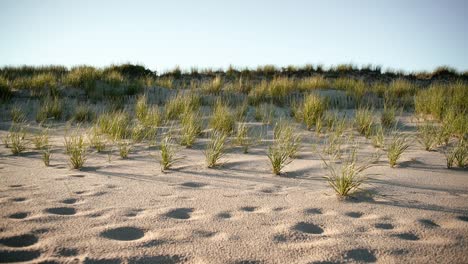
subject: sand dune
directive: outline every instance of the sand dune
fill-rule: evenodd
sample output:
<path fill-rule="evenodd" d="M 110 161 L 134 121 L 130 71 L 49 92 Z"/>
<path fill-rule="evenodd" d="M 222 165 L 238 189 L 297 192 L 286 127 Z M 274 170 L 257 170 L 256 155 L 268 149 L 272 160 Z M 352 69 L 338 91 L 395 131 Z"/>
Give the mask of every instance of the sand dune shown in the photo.
<path fill-rule="evenodd" d="M 6 148 L 1 147 L 0 184 L 1 193 L 0 250 L 0 262 L 63 263 L 330 263 L 353 262 L 398 263 L 468 263 L 468 183 L 466 170 L 446 170 L 442 153 L 424 151 L 415 144 L 405 153 L 399 166 L 391 170 L 384 160 L 367 172 L 371 179 L 366 186 L 368 193 L 347 201 L 339 201 L 322 178 L 325 172 L 318 157 L 306 147 L 302 150 L 299 158 L 285 168 L 285 177 L 271 176 L 264 145 L 253 149 L 250 154 L 242 154 L 237 148 L 229 152 L 224 167 L 216 169 L 205 169 L 200 148 L 182 150 L 183 160 L 167 173 L 160 172 L 157 162 L 149 154 L 153 152 L 143 148 L 132 154 L 130 160 L 119 160 L 116 155 L 109 163 L 105 154 L 91 153 L 85 167 L 80 171 L 69 170 L 63 150 L 54 150 L 51 167 L 44 167 L 38 153 L 28 152 L 19 157 L 11 156 Z M 61 138 L 57 137 L 52 140 L 59 147 Z"/>

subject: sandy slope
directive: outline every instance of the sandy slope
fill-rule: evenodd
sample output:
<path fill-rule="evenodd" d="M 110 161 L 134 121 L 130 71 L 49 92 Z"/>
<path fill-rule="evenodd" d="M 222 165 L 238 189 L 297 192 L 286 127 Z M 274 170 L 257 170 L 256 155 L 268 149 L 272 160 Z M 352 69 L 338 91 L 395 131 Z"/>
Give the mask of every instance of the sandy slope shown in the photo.
<path fill-rule="evenodd" d="M 271 176 L 264 146 L 256 148 L 246 155 L 235 149 L 227 155 L 227 163 L 220 169 L 205 169 L 200 144 L 194 149 L 181 151 L 185 158 L 170 172 L 163 174 L 150 154 L 155 152 L 142 147 L 127 160 L 121 160 L 116 157 L 109 163 L 106 154 L 91 153 L 85 168 L 81 171 L 69 170 L 62 147 L 53 154 L 51 167 L 44 167 L 39 153 L 29 152 L 19 157 L 11 156 L 8 149 L 0 146 L 0 262 L 17 261 L 75 263 L 329 263 L 339 262 L 416 263 L 468 263 L 468 171 L 445 169 L 443 155 L 436 152 L 424 152 L 415 143 L 403 157 L 401 165 L 393 170 L 388 167 L 384 156 L 378 166 L 369 169 L 370 184 L 366 186 L 371 195 L 344 202 L 338 201 L 322 178 L 325 173 L 317 156 L 305 146 L 299 158 L 285 168 L 288 177 Z M 61 146 L 62 137 L 56 137 L 55 144 Z"/>

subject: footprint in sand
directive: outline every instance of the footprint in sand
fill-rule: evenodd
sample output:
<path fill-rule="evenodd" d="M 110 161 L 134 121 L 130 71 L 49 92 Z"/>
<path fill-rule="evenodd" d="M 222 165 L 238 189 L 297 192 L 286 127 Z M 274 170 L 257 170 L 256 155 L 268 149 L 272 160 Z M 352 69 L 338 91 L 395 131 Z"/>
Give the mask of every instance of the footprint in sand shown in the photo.
<path fill-rule="evenodd" d="M 70 175 L 70 177 L 77 178 L 83 178 L 86 176 L 82 174 L 73 174 L 75 175 Z"/>
<path fill-rule="evenodd" d="M 306 209 L 305 212 L 304 210 L 305 214 L 313 214 L 311 215 L 318 214 L 322 214 L 322 210 L 318 208 L 308 208 L 310 209 Z"/>
<path fill-rule="evenodd" d="M 350 250 L 345 253 L 345 259 L 348 260 L 352 260 L 363 263 L 368 263 L 375 262 L 378 260 L 377 259 L 373 252 L 368 249 L 362 248 L 357 248 L 359 249 L 354 249 Z"/>
<path fill-rule="evenodd" d="M 9 215 L 9 218 L 14 219 L 23 219 L 27 217 L 28 217 L 29 213 L 30 212 L 20 212 L 16 213 Z"/>
<path fill-rule="evenodd" d="M 207 184 L 198 182 L 185 182 L 181 184 L 180 185 L 180 186 L 192 188 L 201 188 L 207 186 Z"/>
<path fill-rule="evenodd" d="M 77 256 L 79 254 L 79 250 L 74 248 L 57 248 L 54 253 L 59 256 L 64 257 L 68 257 Z"/>
<path fill-rule="evenodd" d="M 256 211 L 258 207 L 248 206 L 244 206 L 246 207 L 242 207 L 239 209 L 245 212 L 252 212 Z"/>
<path fill-rule="evenodd" d="M 24 235 L 20 235 L 8 237 L 0 239 L 0 244 L 10 247 L 27 247 L 36 244 L 38 241 L 38 237 L 32 234 L 22 234 Z"/>
<path fill-rule="evenodd" d="M 191 213 L 195 210 L 192 208 L 179 208 L 171 210 L 164 215 L 167 217 L 177 219 L 181 219 L 185 220 L 190 218 L 191 217 Z"/>
<path fill-rule="evenodd" d="M 394 235 L 394 237 L 401 238 L 399 239 L 411 241 L 416 241 L 420 239 L 418 236 L 412 233 L 408 232 L 404 233 L 402 233 Z"/>
<path fill-rule="evenodd" d="M 321 227 L 312 223 L 304 222 L 300 222 L 293 226 L 293 230 L 294 230 L 309 234 L 322 234 L 324 231 Z"/>
<path fill-rule="evenodd" d="M 143 209 L 131 209 L 124 213 L 124 216 L 129 217 L 135 217 L 140 213 L 144 211 Z"/>
<path fill-rule="evenodd" d="M 240 260 L 232 262 L 232 264 L 260 264 L 265 263 L 264 261 L 254 260 Z"/>
<path fill-rule="evenodd" d="M 48 213 L 58 215 L 72 215 L 76 214 L 76 209 L 69 207 L 57 207 L 55 208 L 47 208 L 45 211 Z"/>
<path fill-rule="evenodd" d="M 130 241 L 139 239 L 143 237 L 144 236 L 144 232 L 142 229 L 134 227 L 120 227 L 118 228 L 111 229 L 101 232 L 101 236 L 109 239 L 123 241 Z"/>
<path fill-rule="evenodd" d="M 388 223 L 378 223 L 374 225 L 376 226 L 375 227 L 379 229 L 389 230 L 394 229 L 394 226 L 392 224 Z"/>
<path fill-rule="evenodd" d="M 155 263 L 173 264 L 180 263 L 185 263 L 189 260 L 186 256 L 180 255 L 158 255 L 154 256 L 135 257 L 128 259 L 128 263 L 136 264 Z"/>
<path fill-rule="evenodd" d="M 102 258 L 96 259 L 86 257 L 84 261 L 82 262 L 85 264 L 119 264 L 124 263 L 121 259 L 117 258 L 110 259 L 106 259 Z"/>
<path fill-rule="evenodd" d="M 286 207 L 276 207 L 271 210 L 275 212 L 279 212 L 289 209 Z"/>
<path fill-rule="evenodd" d="M 347 216 L 353 218 L 359 218 L 363 216 L 363 213 L 359 212 L 349 212 L 345 214 Z"/>
<path fill-rule="evenodd" d="M 22 262 L 31 261 L 40 257 L 41 253 L 39 250 L 14 250 L 16 251 L 10 250 L 0 250 L 0 263 L 5 263 Z"/>
<path fill-rule="evenodd" d="M 204 230 L 196 230 L 192 232 L 192 235 L 195 237 L 204 238 L 208 238 L 212 237 L 218 233 L 216 232 L 215 232 Z"/>
<path fill-rule="evenodd" d="M 222 212 L 216 215 L 217 218 L 225 219 L 228 219 L 232 217 L 231 213 L 227 212 Z"/>
<path fill-rule="evenodd" d="M 434 228 L 441 227 L 433 221 L 429 219 L 419 219 L 418 222 L 424 226 L 428 228 Z"/>
<path fill-rule="evenodd" d="M 61 201 L 61 203 L 68 204 L 75 204 L 77 201 L 77 199 L 73 198 L 67 198 L 69 199 L 65 199 Z"/>
<path fill-rule="evenodd" d="M 27 200 L 27 198 L 22 197 L 18 197 L 16 198 L 12 198 L 11 201 L 16 202 L 23 202 Z"/>

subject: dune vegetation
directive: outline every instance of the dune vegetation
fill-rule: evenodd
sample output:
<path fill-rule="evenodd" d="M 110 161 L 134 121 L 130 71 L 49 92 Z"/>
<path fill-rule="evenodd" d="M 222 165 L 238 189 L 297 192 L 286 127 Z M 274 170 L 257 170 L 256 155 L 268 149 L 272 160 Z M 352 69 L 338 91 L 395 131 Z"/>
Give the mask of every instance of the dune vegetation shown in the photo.
<path fill-rule="evenodd" d="M 260 66 L 255 69 L 197 69 L 183 70 L 178 67 L 168 72 L 158 73 L 139 65 L 123 64 L 100 68 L 81 66 L 70 68 L 59 66 L 38 66 L 4 67 L 0 69 L 0 82 L 1 118 L 7 127 L 3 137 L 4 145 L 16 156 L 33 149 L 41 151 L 46 166 L 54 162 L 51 148 L 68 154 L 70 167 L 77 169 L 85 167 L 89 152 L 106 153 L 111 156 L 114 148 L 122 159 L 127 159 L 143 148 L 157 148 L 160 154 L 156 156 L 163 172 L 177 166 L 178 145 L 202 150 L 205 156 L 205 167 L 216 168 L 230 162 L 225 157 L 240 147 L 244 155 L 249 155 L 253 148 L 263 146 L 262 154 L 270 160 L 270 171 L 275 175 L 289 175 L 288 165 L 301 156 L 302 149 L 313 150 L 323 161 L 325 179 L 339 196 L 346 196 L 362 189 L 367 179 L 364 175 L 369 163 L 359 164 L 356 151 L 362 141 L 371 143 L 391 167 L 396 168 L 408 149 L 416 148 L 443 153 L 447 160 L 447 168 L 467 167 L 468 103 L 468 75 L 446 67 L 441 67 L 432 72 L 409 73 L 393 71 L 382 71 L 380 67 L 370 66 L 340 65 L 326 69 L 322 65 L 290 66 L 282 68 L 271 65 Z M 48 140 L 51 134 L 57 135 L 58 127 L 66 128 L 64 147 Z M 414 126 L 401 123 L 401 116 L 416 120 Z M 41 129 L 31 129 L 32 125 Z"/>

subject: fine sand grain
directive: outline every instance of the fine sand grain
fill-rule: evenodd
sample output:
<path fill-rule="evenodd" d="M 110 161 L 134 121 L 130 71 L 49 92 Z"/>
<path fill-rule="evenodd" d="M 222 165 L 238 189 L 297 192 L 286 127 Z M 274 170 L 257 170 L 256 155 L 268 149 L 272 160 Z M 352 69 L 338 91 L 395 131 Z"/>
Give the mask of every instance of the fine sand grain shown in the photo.
<path fill-rule="evenodd" d="M 91 153 L 82 171 L 70 170 L 61 143 L 62 137 L 51 138 L 56 147 L 49 167 L 43 166 L 40 153 L 29 151 L 20 156 L 11 156 L 8 149 L 0 146 L 0 262 L 63 263 L 331 263 L 354 262 L 401 263 L 468 263 L 468 175 L 466 170 L 449 170 L 445 168 L 444 155 L 438 152 L 427 152 L 414 143 L 404 155 L 396 168 L 389 168 L 384 155 L 378 164 L 367 171 L 370 181 L 364 186 L 368 192 L 346 201 L 339 201 L 323 179 L 325 172 L 318 156 L 307 146 L 303 148 L 298 158 L 285 168 L 286 175 L 272 176 L 266 155 L 266 146 L 253 147 L 250 154 L 241 154 L 241 149 L 234 149 L 227 154 L 224 166 L 216 169 L 204 168 L 204 157 L 200 146 L 180 151 L 184 158 L 165 174 L 161 172 L 158 164 L 150 154 L 155 154 L 154 150 L 138 147 L 128 160 L 120 160 L 116 153 L 109 164 L 107 154 Z M 372 148 L 369 143 L 363 143 L 362 151 L 370 153 Z"/>

